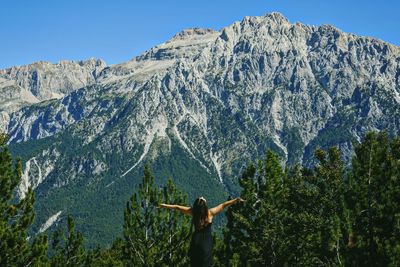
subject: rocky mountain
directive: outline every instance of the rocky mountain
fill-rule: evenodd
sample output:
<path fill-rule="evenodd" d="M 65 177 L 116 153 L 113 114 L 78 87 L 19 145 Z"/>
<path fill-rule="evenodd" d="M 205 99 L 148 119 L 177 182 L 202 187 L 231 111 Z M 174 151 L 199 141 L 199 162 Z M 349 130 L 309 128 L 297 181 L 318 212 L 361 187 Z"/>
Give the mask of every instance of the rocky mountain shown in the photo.
<path fill-rule="evenodd" d="M 77 89 L 96 83 L 96 79 L 98 75 L 106 66 L 105 62 L 101 60 L 89 59 L 90 60 L 76 62 L 70 61 L 61 61 L 57 64 L 53 64 L 46 62 L 37 62 L 32 64 L 19 67 L 13 67 L 0 71 L 0 128 L 5 132 L 9 119 L 9 114 L 25 106 L 52 99 L 59 99 Z"/>
<path fill-rule="evenodd" d="M 398 134 L 400 127 L 400 48 L 376 39 L 345 33 L 330 25 L 309 26 L 298 23 L 292 24 L 278 12 L 259 17 L 247 17 L 219 31 L 208 29 L 188 29 L 177 34 L 170 40 L 153 48 L 125 63 L 106 67 L 102 61 L 93 61 L 89 64 L 78 63 L 62 68 L 60 64 L 52 66 L 54 82 L 44 82 L 44 74 L 36 75 L 36 81 L 29 71 L 0 71 L 0 77 L 7 76 L 22 88 L 8 89 L 0 83 L 0 91 L 7 92 L 0 99 L 6 103 L 8 95 L 17 96 L 23 104 L 11 111 L 6 126 L 13 152 L 22 156 L 25 163 L 24 180 L 19 189 L 19 194 L 22 198 L 28 186 L 33 186 L 37 194 L 38 221 L 36 231 L 44 224 L 49 217 L 62 220 L 63 214 L 72 213 L 92 239 L 105 244 L 119 234 L 120 228 L 109 229 L 113 223 L 122 221 L 122 208 L 140 178 L 143 164 L 150 163 L 160 184 L 169 176 L 173 177 L 177 184 L 189 193 L 190 199 L 199 194 L 210 198 L 211 202 L 219 201 L 237 190 L 236 178 L 247 161 L 262 157 L 268 149 L 274 150 L 289 164 L 300 162 L 312 165 L 312 153 L 318 147 L 340 146 L 344 159 L 349 159 L 353 140 L 359 140 L 369 130 L 385 130 L 391 134 Z"/>

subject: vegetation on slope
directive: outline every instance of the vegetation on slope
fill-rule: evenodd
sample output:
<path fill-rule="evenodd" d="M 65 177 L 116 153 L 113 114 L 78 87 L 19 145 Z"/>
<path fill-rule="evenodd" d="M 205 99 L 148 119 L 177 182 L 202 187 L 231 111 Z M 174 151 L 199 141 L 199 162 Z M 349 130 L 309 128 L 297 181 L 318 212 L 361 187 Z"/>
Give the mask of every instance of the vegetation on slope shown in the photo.
<path fill-rule="evenodd" d="M 216 266 L 367 266 L 400 266 L 400 137 L 389 139 L 385 133 L 368 133 L 362 143 L 355 144 L 354 156 L 349 170 L 344 167 L 338 148 L 332 148 L 327 151 L 316 149 L 315 154 L 317 164 L 311 169 L 297 165 L 289 168 L 281 165 L 279 157 L 272 152 L 268 152 L 265 158 L 248 166 L 239 179 L 242 197 L 247 202 L 230 207 L 226 214 L 227 223 L 221 236 L 215 236 L 214 262 Z M 0 155 L 1 210 L 0 227 L 0 264 L 7 266 L 187 266 L 187 251 L 190 220 L 181 214 L 157 208 L 159 202 L 170 202 L 188 205 L 186 196 L 169 180 L 162 186 L 156 184 L 149 168 L 145 168 L 143 178 L 138 188 L 126 204 L 120 236 L 108 248 L 85 249 L 83 235 L 75 229 L 74 220 L 69 216 L 66 230 L 57 230 L 51 239 L 51 256 L 48 252 L 47 235 L 40 235 L 27 239 L 27 229 L 33 222 L 33 194 L 31 189 L 24 200 L 16 204 L 12 193 L 21 178 L 21 166 L 18 160 L 15 166 L 2 135 Z M 115 224 L 104 227 L 117 227 Z"/>

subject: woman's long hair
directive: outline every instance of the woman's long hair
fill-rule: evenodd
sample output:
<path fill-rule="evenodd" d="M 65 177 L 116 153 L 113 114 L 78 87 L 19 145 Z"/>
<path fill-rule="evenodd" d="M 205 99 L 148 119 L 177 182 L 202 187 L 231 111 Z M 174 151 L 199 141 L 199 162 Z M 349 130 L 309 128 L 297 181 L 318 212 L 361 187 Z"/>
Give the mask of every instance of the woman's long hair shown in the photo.
<path fill-rule="evenodd" d="M 195 229 L 199 230 L 205 227 L 208 223 L 208 207 L 206 201 L 203 197 L 200 197 L 195 200 L 192 207 L 192 222 L 195 227 Z"/>

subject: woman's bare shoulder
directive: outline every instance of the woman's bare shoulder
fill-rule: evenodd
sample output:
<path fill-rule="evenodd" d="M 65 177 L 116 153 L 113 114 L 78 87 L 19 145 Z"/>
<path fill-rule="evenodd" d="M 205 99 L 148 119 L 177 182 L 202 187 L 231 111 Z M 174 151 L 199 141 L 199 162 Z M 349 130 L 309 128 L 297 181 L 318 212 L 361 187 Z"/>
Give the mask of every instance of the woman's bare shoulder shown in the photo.
<path fill-rule="evenodd" d="M 209 209 L 208 214 L 208 222 L 211 223 L 212 223 L 212 222 L 214 215 L 213 214 Z"/>

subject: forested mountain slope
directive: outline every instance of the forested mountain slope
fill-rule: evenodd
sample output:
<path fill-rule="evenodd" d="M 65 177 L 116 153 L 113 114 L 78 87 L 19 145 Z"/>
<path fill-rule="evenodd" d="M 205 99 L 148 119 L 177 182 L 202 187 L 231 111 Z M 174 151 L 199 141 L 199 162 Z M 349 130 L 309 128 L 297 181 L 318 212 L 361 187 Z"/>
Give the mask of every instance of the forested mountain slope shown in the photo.
<path fill-rule="evenodd" d="M 219 31 L 208 29 L 190 29 L 180 32 L 170 40 L 153 48 L 127 62 L 106 67 L 102 61 L 74 64 L 59 64 L 52 68 L 51 77 L 65 77 L 45 88 L 34 84 L 34 74 L 19 76 L 8 70 L 0 71 L 0 92 L 10 91 L 8 84 L 15 83 L 12 95 L 24 102 L 15 109 L 8 110 L 3 123 L 10 136 L 9 143 L 14 153 L 22 155 L 24 163 L 24 179 L 18 193 L 23 198 L 28 186 L 33 186 L 37 195 L 38 220 L 36 230 L 49 218 L 55 214 L 73 213 L 79 225 L 95 240 L 108 243 L 121 229 L 108 229 L 113 222 L 122 220 L 121 208 L 135 187 L 146 162 L 151 165 L 156 177 L 173 178 L 177 185 L 189 193 L 190 199 L 201 193 L 215 202 L 238 190 L 236 178 L 248 161 L 262 157 L 271 148 L 289 164 L 299 163 L 312 164 L 312 153 L 318 147 L 326 148 L 335 145 L 340 147 L 345 160 L 350 159 L 353 140 L 360 140 L 368 130 L 385 130 L 390 134 L 398 134 L 400 127 L 400 48 L 376 39 L 345 33 L 330 25 L 309 26 L 298 23 L 292 24 L 278 12 L 259 17 L 247 17 Z M 2 103 L 6 103 L 8 95 L 0 94 Z M 23 97 L 22 90 L 31 97 Z"/>

